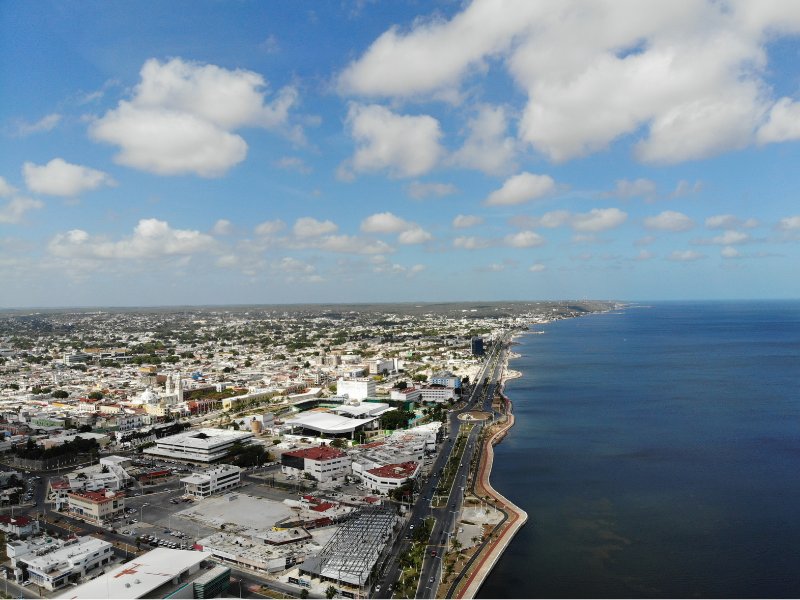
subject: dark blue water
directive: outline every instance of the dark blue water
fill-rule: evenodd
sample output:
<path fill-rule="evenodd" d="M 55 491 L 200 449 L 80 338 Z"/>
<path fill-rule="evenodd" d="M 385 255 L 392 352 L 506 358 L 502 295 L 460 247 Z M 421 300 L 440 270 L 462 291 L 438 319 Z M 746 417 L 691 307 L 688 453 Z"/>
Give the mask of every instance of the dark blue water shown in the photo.
<path fill-rule="evenodd" d="M 480 591 L 479 597 L 571 597 L 800 597 L 800 302 L 672 303 L 555 322 L 539 327 L 547 334 L 523 336 L 514 350 L 524 356 L 510 363 L 525 376 L 508 384 L 507 395 L 514 400 L 517 425 L 497 449 L 492 481 L 496 488 L 529 513 L 529 522 L 516 537 Z"/>

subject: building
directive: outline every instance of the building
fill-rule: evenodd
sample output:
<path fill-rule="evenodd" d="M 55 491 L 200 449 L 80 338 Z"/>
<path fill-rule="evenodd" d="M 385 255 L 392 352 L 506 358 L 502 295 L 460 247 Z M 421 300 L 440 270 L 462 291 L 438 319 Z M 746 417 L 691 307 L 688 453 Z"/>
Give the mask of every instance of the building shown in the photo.
<path fill-rule="evenodd" d="M 124 514 L 125 507 L 124 494 L 108 490 L 109 491 L 76 491 L 67 494 L 68 502 L 68 511 L 72 514 L 93 523 L 100 524 L 108 520 Z"/>
<path fill-rule="evenodd" d="M 350 472 L 351 460 L 347 454 L 335 448 L 328 446 L 322 446 L 282 453 L 281 459 L 281 469 L 284 474 L 300 477 L 306 474 L 314 477 L 317 481 L 324 482 L 333 480 Z"/>
<path fill-rule="evenodd" d="M 156 441 L 156 446 L 145 449 L 143 453 L 194 462 L 202 462 L 209 463 L 224 458 L 235 444 L 246 445 L 252 443 L 254 437 L 253 433 L 245 431 L 236 431 L 206 428 L 198 430 L 193 430 L 161 438 Z"/>
<path fill-rule="evenodd" d="M 439 403 L 450 402 L 456 398 L 456 392 L 454 387 L 425 387 L 419 389 L 421 396 L 421 402 L 434 402 Z"/>
<path fill-rule="evenodd" d="M 70 538 L 62 543 L 51 538 L 49 543 L 28 544 L 24 542 L 8 542 L 9 556 L 12 560 L 12 569 L 16 575 L 24 580 L 26 572 L 28 580 L 51 591 L 64 587 L 68 582 L 71 575 L 82 577 L 92 570 L 110 563 L 114 557 L 112 544 L 107 541 L 88 536 L 80 538 Z"/>
<path fill-rule="evenodd" d="M 362 474 L 365 484 L 371 489 L 375 489 L 382 493 L 388 493 L 401 486 L 407 481 L 416 477 L 420 469 L 420 463 L 413 461 L 408 462 L 388 465 L 371 469 Z"/>
<path fill-rule="evenodd" d="M 217 467 L 194 473 L 190 476 L 180 480 L 185 486 L 186 494 L 201 498 L 205 498 L 219 492 L 239 486 L 241 482 L 241 469 L 233 465 L 222 465 Z"/>
<path fill-rule="evenodd" d="M 218 565 L 210 560 L 212 554 L 204 552 L 158 548 L 139 556 L 80 586 L 71 589 L 57 597 L 61 599 L 106 599 L 129 598 L 212 598 L 220 596 L 230 585 L 231 568 Z"/>
<path fill-rule="evenodd" d="M 484 344 L 482 338 L 472 338 L 471 343 L 471 351 L 472 355 L 480 356 L 484 355 Z"/>
<path fill-rule="evenodd" d="M 433 375 L 430 381 L 431 384 L 445 386 L 443 387 L 455 388 L 457 389 L 461 387 L 461 378 L 455 376 L 451 371 L 443 371 Z"/>
<path fill-rule="evenodd" d="M 351 400 L 361 400 L 365 398 L 376 396 L 376 385 L 373 379 L 363 378 L 350 379 L 340 378 L 337 382 L 337 395 L 342 395 L 347 394 Z"/>
<path fill-rule="evenodd" d="M 0 515 L 0 529 L 8 534 L 14 534 L 20 537 L 26 537 L 39 533 L 40 529 L 38 521 L 24 516 L 18 516 Z"/>
<path fill-rule="evenodd" d="M 421 399 L 421 393 L 418 389 L 412 388 L 407 388 L 403 389 L 393 388 L 390 392 L 390 399 L 405 402 L 419 402 Z"/>
<path fill-rule="evenodd" d="M 370 375 L 371 374 L 381 374 L 385 371 L 388 373 L 393 373 L 397 371 L 397 359 L 374 358 L 367 360 Z"/>

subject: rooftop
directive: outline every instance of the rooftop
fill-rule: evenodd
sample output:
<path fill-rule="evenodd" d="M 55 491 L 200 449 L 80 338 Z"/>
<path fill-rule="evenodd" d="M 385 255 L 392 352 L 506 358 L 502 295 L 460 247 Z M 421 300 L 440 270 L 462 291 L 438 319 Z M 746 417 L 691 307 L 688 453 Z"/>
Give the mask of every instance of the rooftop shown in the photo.
<path fill-rule="evenodd" d="M 67 495 L 70 497 L 78 497 L 97 503 L 109 501 L 125 497 L 125 494 L 111 491 L 82 491 L 78 492 L 73 492 Z"/>
<path fill-rule="evenodd" d="M 369 473 L 379 477 L 386 478 L 404 479 L 409 477 L 413 477 L 419 467 L 419 463 L 412 461 L 404 462 L 404 463 L 392 464 L 368 470 Z"/>
<path fill-rule="evenodd" d="M 319 447 L 315 447 L 293 451 L 285 452 L 284 455 L 292 456 L 300 458 L 308 458 L 312 460 L 324 461 L 347 457 L 346 453 L 329 446 L 321 446 Z"/>

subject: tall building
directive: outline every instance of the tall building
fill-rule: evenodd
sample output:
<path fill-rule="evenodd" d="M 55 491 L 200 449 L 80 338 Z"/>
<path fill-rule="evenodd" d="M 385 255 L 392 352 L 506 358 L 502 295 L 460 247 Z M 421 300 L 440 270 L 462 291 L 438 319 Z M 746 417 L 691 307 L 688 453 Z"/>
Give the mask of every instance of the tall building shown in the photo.
<path fill-rule="evenodd" d="M 376 393 L 376 385 L 374 380 L 367 378 L 348 379 L 340 378 L 337 382 L 337 395 L 342 395 L 347 394 L 351 400 L 362 400 L 369 397 L 375 397 Z"/>
<path fill-rule="evenodd" d="M 479 338 L 473 338 L 471 341 L 471 347 L 472 355 L 476 355 L 480 356 L 484 354 L 484 346 L 483 339 Z"/>

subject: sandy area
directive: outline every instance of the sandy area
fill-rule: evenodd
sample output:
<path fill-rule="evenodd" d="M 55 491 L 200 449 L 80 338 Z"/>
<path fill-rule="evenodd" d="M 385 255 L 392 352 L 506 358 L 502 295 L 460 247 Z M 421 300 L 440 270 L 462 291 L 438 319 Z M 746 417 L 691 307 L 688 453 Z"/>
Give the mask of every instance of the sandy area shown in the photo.
<path fill-rule="evenodd" d="M 238 493 L 236 499 L 229 501 L 222 497 L 212 497 L 176 514 L 182 517 L 195 519 L 207 525 L 218 528 L 225 523 L 234 523 L 238 525 L 238 530 L 252 529 L 257 530 L 272 526 L 276 521 L 297 514 L 292 509 L 280 502 Z"/>

